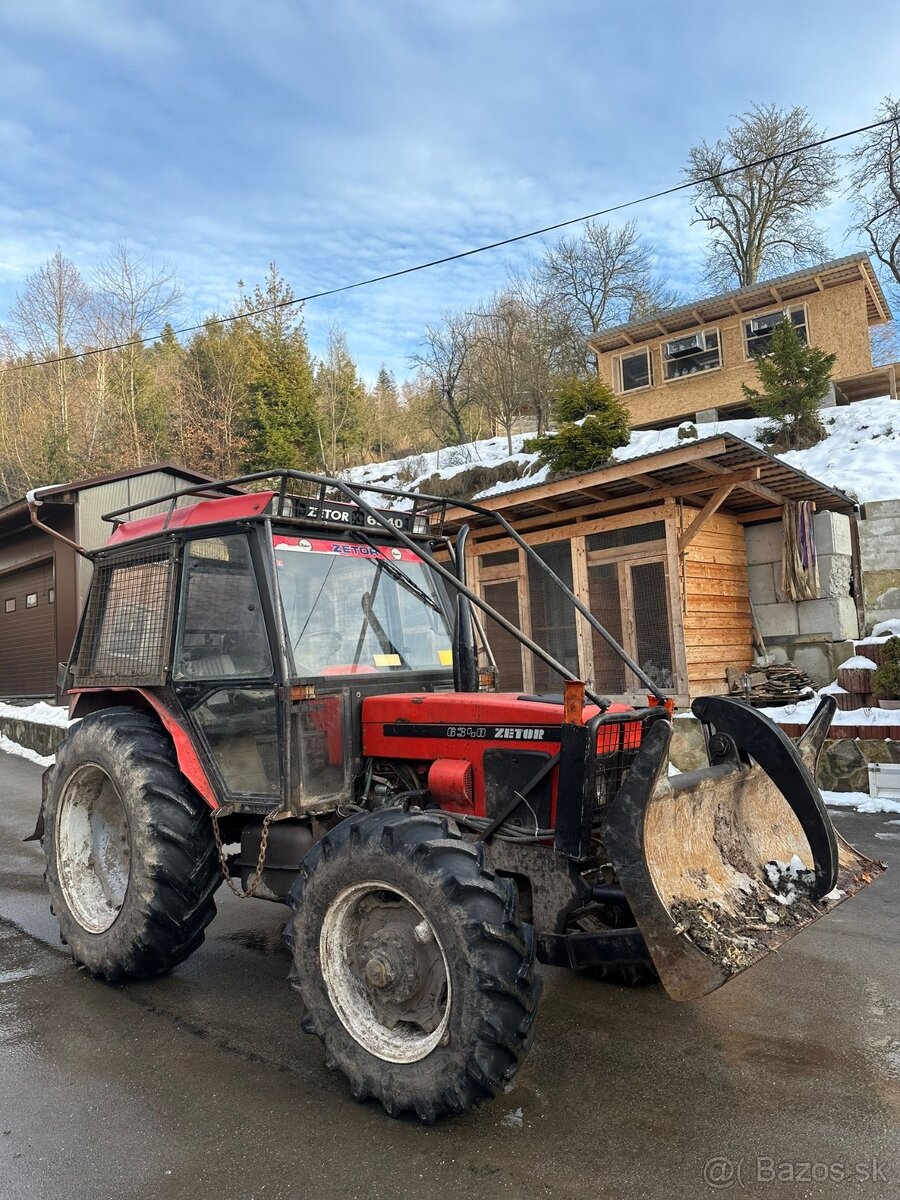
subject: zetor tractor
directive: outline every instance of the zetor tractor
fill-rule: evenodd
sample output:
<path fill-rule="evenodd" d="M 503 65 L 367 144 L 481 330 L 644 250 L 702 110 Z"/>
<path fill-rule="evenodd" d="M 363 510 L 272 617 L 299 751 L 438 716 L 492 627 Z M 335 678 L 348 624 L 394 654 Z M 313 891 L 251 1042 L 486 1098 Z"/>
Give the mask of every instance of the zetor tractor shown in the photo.
<path fill-rule="evenodd" d="M 92 582 L 64 683 L 76 721 L 46 775 L 40 824 L 53 909 L 76 962 L 109 981 L 147 979 L 176 967 L 201 945 L 223 877 L 237 893 L 289 905 L 285 936 L 304 1029 L 324 1041 L 326 1065 L 347 1075 L 355 1099 L 377 1098 L 391 1116 L 410 1110 L 424 1121 L 468 1110 L 509 1085 L 532 1043 L 540 988 L 534 959 L 627 984 L 657 979 L 677 1001 L 711 992 L 867 884 L 883 869 L 837 837 L 812 778 L 835 703 L 827 698 L 797 745 L 750 707 L 719 696 L 696 699 L 692 708 L 706 731 L 709 767 L 687 774 L 667 773 L 672 716 L 660 690 L 504 519 L 476 505 L 459 505 L 481 524 L 492 519 L 587 625 L 610 644 L 651 693 L 644 709 L 610 704 L 477 595 L 466 583 L 466 527 L 452 541 L 442 532 L 447 501 L 290 472 L 195 487 L 114 514 L 109 544 L 91 554 Z M 561 677 L 558 695 L 499 693 L 485 628 L 499 628 Z M 376 508 L 364 498 L 374 491 L 394 507 Z"/>

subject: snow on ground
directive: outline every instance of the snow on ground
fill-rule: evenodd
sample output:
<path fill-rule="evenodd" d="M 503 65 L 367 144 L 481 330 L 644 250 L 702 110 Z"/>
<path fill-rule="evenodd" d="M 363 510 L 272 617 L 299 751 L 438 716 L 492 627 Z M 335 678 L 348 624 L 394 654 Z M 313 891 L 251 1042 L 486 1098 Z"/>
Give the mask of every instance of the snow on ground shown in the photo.
<path fill-rule="evenodd" d="M 821 794 L 826 806 L 834 808 L 850 808 L 862 813 L 900 813 L 900 801 L 881 797 L 872 797 L 865 793 L 857 792 L 844 792 L 822 791 Z"/>
<path fill-rule="evenodd" d="M 897 466 L 900 456 L 900 404 L 887 397 L 822 411 L 822 417 L 828 436 L 818 445 L 807 450 L 789 452 L 778 456 L 782 461 L 847 494 L 861 503 L 900 497 L 900 483 Z M 523 452 L 523 443 L 534 434 L 513 434 L 511 455 L 505 435 L 400 459 L 352 468 L 345 475 L 353 483 L 372 483 L 413 491 L 436 472 L 446 479 L 474 466 L 494 466 L 511 460 L 520 463 L 528 472 L 524 478 L 496 484 L 477 495 L 478 499 L 542 482 L 546 477 L 546 468 L 537 468 L 537 456 Z M 683 444 L 678 428 L 633 432 L 629 444 L 615 451 L 612 462 L 622 462 Z M 759 432 L 766 422 L 760 418 L 712 422 L 695 426 L 700 440 L 727 432 L 761 447 Z"/>
<path fill-rule="evenodd" d="M 72 723 L 69 719 L 67 708 L 48 704 L 44 702 L 39 702 L 29 705 L 18 705 L 0 702 L 0 717 L 24 720 L 43 725 L 50 725 L 62 728 L 68 728 Z"/>
<path fill-rule="evenodd" d="M 19 744 L 0 733 L 0 752 L 22 757 L 42 767 L 49 767 L 55 763 L 55 756 L 42 756 L 35 751 Z"/>

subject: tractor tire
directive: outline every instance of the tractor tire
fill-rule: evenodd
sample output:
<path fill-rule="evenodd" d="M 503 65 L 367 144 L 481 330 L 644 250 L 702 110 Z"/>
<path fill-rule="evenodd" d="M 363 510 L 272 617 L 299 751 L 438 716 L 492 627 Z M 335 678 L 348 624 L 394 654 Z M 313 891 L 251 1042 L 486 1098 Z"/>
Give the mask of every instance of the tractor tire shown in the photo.
<path fill-rule="evenodd" d="M 517 893 L 512 883 L 495 875 L 486 863 L 482 847 L 465 841 L 451 821 L 437 815 L 389 809 L 351 816 L 329 832 L 307 853 L 289 897 L 293 912 L 284 934 L 292 956 L 291 982 L 305 1004 L 301 1027 L 324 1042 L 326 1068 L 345 1073 L 355 1100 L 377 1099 L 392 1118 L 411 1111 L 429 1125 L 442 1115 L 464 1113 L 509 1086 L 533 1040 L 541 979 L 536 978 L 533 929 L 519 921 Z"/>
<path fill-rule="evenodd" d="M 63 942 L 68 945 L 76 962 L 111 982 L 155 977 L 184 961 L 204 941 L 204 930 L 215 914 L 214 893 L 222 879 L 208 810 L 181 774 L 169 739 L 153 716 L 130 709 L 114 709 L 87 716 L 73 728 L 59 750 L 49 778 L 44 815 L 45 877 Z"/>

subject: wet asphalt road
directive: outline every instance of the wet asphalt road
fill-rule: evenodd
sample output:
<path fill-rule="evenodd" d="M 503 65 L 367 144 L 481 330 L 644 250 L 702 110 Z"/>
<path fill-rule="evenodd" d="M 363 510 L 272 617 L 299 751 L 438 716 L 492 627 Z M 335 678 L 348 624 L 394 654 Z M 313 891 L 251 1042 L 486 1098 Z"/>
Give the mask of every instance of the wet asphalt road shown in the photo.
<path fill-rule="evenodd" d="M 900 907 L 900 825 L 883 816 L 841 815 L 836 821 L 847 838 L 896 867 L 874 887 L 717 994 L 686 1006 L 670 1002 L 659 988 L 629 992 L 547 970 L 537 1041 L 511 1092 L 480 1113 L 426 1129 L 411 1121 L 390 1121 L 376 1105 L 354 1105 L 341 1077 L 324 1072 L 319 1042 L 300 1033 L 296 999 L 286 986 L 287 960 L 280 943 L 283 909 L 219 893 L 220 911 L 200 952 L 165 980 L 113 988 L 74 969 L 47 909 L 39 848 L 21 841 L 32 830 L 38 807 L 40 769 L 21 759 L 0 755 L 0 1197 L 231 1199 L 393 1197 L 705 1197 L 722 1190 L 733 1195 L 894 1197 L 900 1193 L 900 965 L 897 930 Z"/>

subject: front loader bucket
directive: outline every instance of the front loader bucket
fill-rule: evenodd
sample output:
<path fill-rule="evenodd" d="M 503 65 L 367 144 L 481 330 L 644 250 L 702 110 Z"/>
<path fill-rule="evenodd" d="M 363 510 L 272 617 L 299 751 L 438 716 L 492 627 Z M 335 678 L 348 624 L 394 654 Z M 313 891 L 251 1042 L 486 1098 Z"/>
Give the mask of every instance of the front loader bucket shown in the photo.
<path fill-rule="evenodd" d="M 710 767 L 698 771 L 666 777 L 672 723 L 661 720 L 650 725 L 626 780 L 610 806 L 600 834 L 665 988 L 674 1000 L 688 1000 L 713 991 L 870 883 L 884 870 L 884 865 L 861 855 L 836 833 L 814 782 L 816 763 L 836 706 L 832 698 L 823 699 L 802 739 L 795 745 L 773 722 L 745 704 L 722 696 L 696 699 L 692 709 L 707 727 Z"/>

